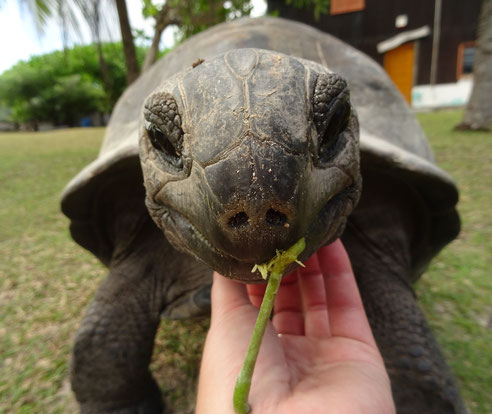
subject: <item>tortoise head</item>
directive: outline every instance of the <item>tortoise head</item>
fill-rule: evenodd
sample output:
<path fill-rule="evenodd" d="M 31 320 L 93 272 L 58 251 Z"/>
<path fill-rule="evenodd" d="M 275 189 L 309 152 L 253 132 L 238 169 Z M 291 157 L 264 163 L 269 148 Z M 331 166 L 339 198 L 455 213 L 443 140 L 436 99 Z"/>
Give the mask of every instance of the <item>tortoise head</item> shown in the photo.
<path fill-rule="evenodd" d="M 258 273 L 250 273 L 253 265 L 270 260 L 278 249 L 285 250 L 303 236 L 307 240 L 302 260 L 339 236 L 360 194 L 360 183 L 357 119 L 350 102 L 347 84 L 342 78 L 321 65 L 273 52 L 253 49 L 239 49 L 211 59 L 182 72 L 163 83 L 146 101 L 140 143 L 140 153 L 146 189 L 146 204 L 153 219 L 176 248 L 191 253 L 222 274 L 240 280 L 251 282 L 263 280 Z"/>

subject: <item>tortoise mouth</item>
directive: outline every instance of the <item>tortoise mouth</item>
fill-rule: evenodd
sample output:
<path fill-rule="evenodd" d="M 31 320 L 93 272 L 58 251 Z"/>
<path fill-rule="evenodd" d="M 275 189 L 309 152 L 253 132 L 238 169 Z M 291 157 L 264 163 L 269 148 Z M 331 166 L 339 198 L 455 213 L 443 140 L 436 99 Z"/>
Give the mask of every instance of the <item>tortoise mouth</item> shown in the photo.
<path fill-rule="evenodd" d="M 252 272 L 255 262 L 250 260 L 241 260 L 220 249 L 201 232 L 199 228 L 189 219 L 177 211 L 169 207 L 147 201 L 149 208 L 157 219 L 156 221 L 174 247 L 196 257 L 210 267 L 223 275 L 236 280 L 248 283 L 256 283 L 264 281 L 258 271 Z M 357 201 L 361 185 L 360 179 L 327 201 L 309 225 L 306 231 L 294 240 L 292 244 L 300 237 L 304 237 L 306 241 L 306 248 L 299 260 L 304 261 L 322 246 L 332 242 L 341 235 L 345 227 L 347 217 L 351 212 Z M 285 272 L 289 272 L 295 269 L 298 265 L 292 264 Z M 266 261 L 259 258 L 260 263 Z"/>
<path fill-rule="evenodd" d="M 245 260 L 241 260 L 216 247 L 198 228 L 192 221 L 182 214 L 172 208 L 165 206 L 161 206 L 161 222 L 159 226 L 166 231 L 166 236 L 169 236 L 167 229 L 175 234 L 181 236 L 178 238 L 186 243 L 179 242 L 175 247 L 179 249 L 183 250 L 183 244 L 190 246 L 189 248 L 184 248 L 188 252 L 197 255 L 196 251 L 191 246 L 195 247 L 195 244 L 198 243 L 208 251 L 210 251 L 214 254 L 229 260 L 233 260 L 240 263 L 245 263 L 254 265 L 251 261 Z M 198 249 L 201 251 L 205 249 Z"/>
<path fill-rule="evenodd" d="M 213 269 L 225 276 L 245 282 L 253 282 L 263 280 L 258 272 L 250 273 L 255 263 L 248 261 L 242 261 L 219 249 L 210 241 L 203 234 L 190 220 L 180 213 L 169 207 L 159 206 L 159 218 L 157 222 L 158 226 L 163 230 L 167 238 L 176 249 L 192 255 Z M 154 214 L 157 210 L 153 208 Z"/>

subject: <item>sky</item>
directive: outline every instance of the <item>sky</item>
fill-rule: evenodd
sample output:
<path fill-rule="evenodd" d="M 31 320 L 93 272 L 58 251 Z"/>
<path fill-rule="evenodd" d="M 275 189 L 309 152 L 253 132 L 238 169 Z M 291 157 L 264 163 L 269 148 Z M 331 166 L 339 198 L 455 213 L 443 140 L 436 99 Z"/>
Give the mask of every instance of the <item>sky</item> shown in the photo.
<path fill-rule="evenodd" d="M 21 60 L 28 60 L 30 56 L 42 54 L 63 49 L 60 30 L 55 20 L 48 22 L 41 38 L 38 34 L 34 23 L 26 9 L 19 8 L 20 0 L 5 0 L 0 7 L 0 58 L 0 74 Z M 133 29 L 142 29 L 148 37 L 153 35 L 152 19 L 144 19 L 141 12 L 141 0 L 126 0 L 131 25 Z M 266 12 L 266 0 L 252 0 L 253 8 L 252 16 L 260 16 Z M 169 28 L 164 33 L 161 47 L 169 47 L 173 45 L 174 39 L 173 29 Z M 110 31 L 114 33 L 109 40 L 119 40 L 119 27 L 117 26 Z M 90 42 L 90 36 L 87 29 L 82 34 L 86 44 Z"/>

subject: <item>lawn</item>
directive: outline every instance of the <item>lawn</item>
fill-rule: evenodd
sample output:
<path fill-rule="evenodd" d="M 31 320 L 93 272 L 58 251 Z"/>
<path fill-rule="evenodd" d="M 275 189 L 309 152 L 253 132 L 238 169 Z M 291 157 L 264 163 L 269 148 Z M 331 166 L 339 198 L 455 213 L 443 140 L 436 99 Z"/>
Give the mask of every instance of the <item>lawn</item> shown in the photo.
<path fill-rule="evenodd" d="M 96 157 L 104 129 L 73 129 L 52 132 L 0 134 L 0 413 L 63 413 L 76 411 L 68 380 L 68 362 L 73 338 L 84 311 L 106 271 L 98 261 L 70 240 L 68 222 L 59 211 L 59 196 L 66 183 L 84 166 Z M 419 119 L 428 135 L 440 165 L 454 176 L 461 190 L 459 209 L 463 219 L 463 229 L 459 237 L 438 256 L 417 286 L 419 299 L 461 385 L 462 393 L 471 411 L 476 414 L 490 414 L 492 410 L 492 349 L 491 257 L 492 247 L 491 220 L 492 134 L 453 132 L 452 127 L 461 119 L 459 111 L 419 114 Z M 168 400 L 184 413 L 192 408 L 196 373 L 208 321 L 164 322 L 159 331 L 152 368 Z"/>

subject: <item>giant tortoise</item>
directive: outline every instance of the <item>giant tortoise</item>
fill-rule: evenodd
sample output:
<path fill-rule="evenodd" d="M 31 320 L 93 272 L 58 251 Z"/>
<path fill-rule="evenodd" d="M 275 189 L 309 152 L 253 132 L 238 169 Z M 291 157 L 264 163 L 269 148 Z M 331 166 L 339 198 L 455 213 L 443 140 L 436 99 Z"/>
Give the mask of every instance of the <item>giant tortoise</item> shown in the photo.
<path fill-rule="evenodd" d="M 159 389 L 148 370 L 156 330 L 161 318 L 185 318 L 208 313 L 212 269 L 244 282 L 261 282 L 260 274 L 251 272 L 253 265 L 270 259 L 277 249 L 285 249 L 303 235 L 308 243 L 301 260 L 340 236 L 350 256 L 373 332 L 386 363 L 399 413 L 466 413 L 453 377 L 419 308 L 411 285 L 424 271 L 432 257 L 458 234 L 457 190 L 452 179 L 437 166 L 423 132 L 401 96 L 379 65 L 363 54 L 331 36 L 304 25 L 278 18 L 244 19 L 219 25 L 186 41 L 151 68 L 126 91 L 116 105 L 98 157 L 69 183 L 63 194 L 62 211 L 71 219 L 71 236 L 109 267 L 109 275 L 100 287 L 76 337 L 72 361 L 71 384 L 84 413 L 155 413 L 165 411 Z"/>

